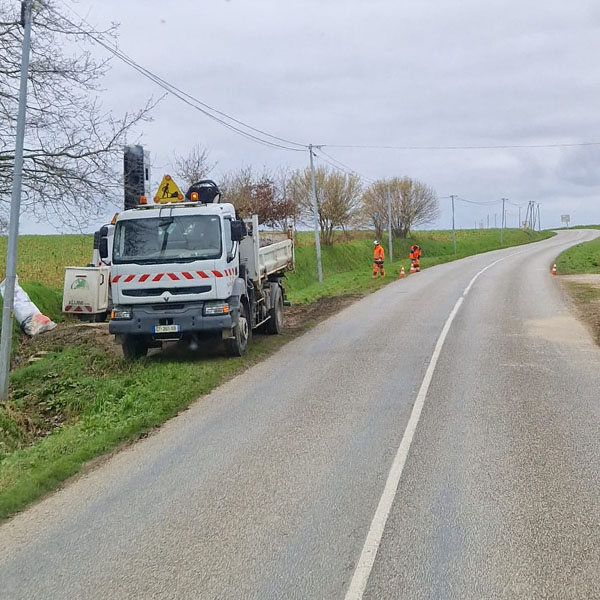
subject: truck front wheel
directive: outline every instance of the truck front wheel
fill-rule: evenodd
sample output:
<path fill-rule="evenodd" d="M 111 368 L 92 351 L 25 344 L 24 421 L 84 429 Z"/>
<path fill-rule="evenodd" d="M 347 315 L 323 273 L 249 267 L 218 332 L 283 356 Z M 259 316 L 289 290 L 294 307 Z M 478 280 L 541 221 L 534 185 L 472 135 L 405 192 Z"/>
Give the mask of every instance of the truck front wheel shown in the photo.
<path fill-rule="evenodd" d="M 279 285 L 275 291 L 273 306 L 269 311 L 270 318 L 266 324 L 266 331 L 270 334 L 280 334 L 283 328 L 283 295 Z"/>
<path fill-rule="evenodd" d="M 241 303 L 240 308 L 240 314 L 238 318 L 238 322 L 233 329 L 233 338 L 225 340 L 225 345 L 227 353 L 231 356 L 242 356 L 245 352 L 251 336 L 251 332 L 249 316 L 247 307 L 245 303 Z"/>
<path fill-rule="evenodd" d="M 122 341 L 122 349 L 125 360 L 136 360 L 147 355 L 148 349 L 148 345 L 141 336 L 129 335 L 125 335 Z"/>

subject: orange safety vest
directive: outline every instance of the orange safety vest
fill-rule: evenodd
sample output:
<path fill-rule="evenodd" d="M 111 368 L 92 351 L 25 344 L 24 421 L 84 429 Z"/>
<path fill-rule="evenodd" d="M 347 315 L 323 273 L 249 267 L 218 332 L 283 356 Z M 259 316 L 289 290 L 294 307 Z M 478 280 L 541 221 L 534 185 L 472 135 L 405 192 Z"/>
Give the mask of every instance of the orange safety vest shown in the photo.
<path fill-rule="evenodd" d="M 377 245 L 374 249 L 374 261 L 378 261 L 379 260 L 383 261 L 384 259 L 384 250 L 382 246 L 381 245 Z"/>
<path fill-rule="evenodd" d="M 421 250 L 419 246 L 415 245 L 412 245 L 410 249 L 410 254 L 409 256 L 411 260 L 413 259 L 417 260 L 420 258 L 421 254 Z"/>

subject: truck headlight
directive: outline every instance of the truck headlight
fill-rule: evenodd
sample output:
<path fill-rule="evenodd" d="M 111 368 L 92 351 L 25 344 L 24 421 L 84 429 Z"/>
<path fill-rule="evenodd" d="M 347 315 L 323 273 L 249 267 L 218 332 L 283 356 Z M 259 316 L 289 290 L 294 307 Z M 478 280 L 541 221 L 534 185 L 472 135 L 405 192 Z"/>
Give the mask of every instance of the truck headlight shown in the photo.
<path fill-rule="evenodd" d="M 132 318 L 132 307 L 127 307 L 115 306 L 111 313 L 111 320 L 127 320 Z"/>
<path fill-rule="evenodd" d="M 229 313 L 229 306 L 227 302 L 215 301 L 217 302 L 207 302 L 204 304 L 203 313 L 206 316 L 224 315 Z"/>

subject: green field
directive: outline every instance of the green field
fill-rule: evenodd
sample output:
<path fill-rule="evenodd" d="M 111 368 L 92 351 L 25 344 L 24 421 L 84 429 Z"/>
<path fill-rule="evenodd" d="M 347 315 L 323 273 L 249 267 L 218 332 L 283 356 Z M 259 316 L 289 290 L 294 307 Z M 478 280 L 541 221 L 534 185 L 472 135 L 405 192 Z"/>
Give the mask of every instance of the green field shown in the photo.
<path fill-rule="evenodd" d="M 92 258 L 93 235 L 87 235 L 48 235 L 44 236 L 28 235 L 19 236 L 17 272 L 21 283 L 35 281 L 62 292 L 65 266 L 86 266 Z M 5 265 L 7 241 L 6 236 L 0 236 L 0 273 L 5 273 Z"/>
<path fill-rule="evenodd" d="M 353 241 L 337 243 L 330 247 L 322 246 L 324 281 L 323 285 L 319 285 L 316 280 L 317 269 L 313 233 L 301 232 L 296 250 L 296 272 L 287 276 L 287 288 L 292 302 L 299 303 L 311 302 L 322 297 L 362 293 L 379 287 L 385 282 L 368 279 L 372 266 L 372 232 L 358 232 Z M 393 241 L 393 263 L 386 262 L 386 278 L 397 278 L 401 267 L 408 273 L 410 266 L 408 257 L 410 245 L 417 242 L 423 250 L 421 264 L 423 268 L 475 254 L 499 249 L 499 230 L 474 230 L 460 230 L 456 232 L 457 248 L 457 257 L 453 255 L 452 231 L 431 231 L 415 232 L 410 239 L 397 239 Z M 516 229 L 509 229 L 504 232 L 504 247 L 519 245 L 551 237 L 553 232 L 534 232 Z M 382 242 L 389 259 L 387 236 Z"/>
<path fill-rule="evenodd" d="M 595 240 L 576 245 L 561 253 L 556 260 L 558 274 L 600 273 L 600 237 Z"/>
<path fill-rule="evenodd" d="M 306 303 L 322 297 L 361 293 L 382 285 L 368 280 L 372 265 L 372 232 L 354 232 L 350 241 L 340 241 L 331 246 L 322 246 L 324 285 L 320 286 L 316 281 L 316 262 L 313 232 L 298 232 L 296 239 L 296 272 L 287 276 L 287 286 L 289 298 L 293 303 Z M 36 236 L 28 235 L 19 237 L 18 264 L 19 282 L 43 312 L 56 321 L 64 320 L 61 311 L 62 290 L 65 266 L 88 264 L 91 259 L 93 235 L 66 235 Z M 410 239 L 396 239 L 393 243 L 394 262 L 386 265 L 389 276 L 397 277 L 402 264 L 408 273 L 410 265 L 408 258 L 410 244 L 417 243 L 423 248 L 422 266 L 427 267 L 454 259 L 451 231 L 416 232 Z M 499 231 L 495 229 L 483 230 L 460 230 L 456 232 L 458 258 L 499 248 Z M 552 232 L 533 232 L 515 229 L 507 229 L 504 234 L 505 247 L 527 243 L 551 236 Z M 6 236 L 0 238 L 0 271 L 5 270 Z M 382 243 L 389 258 L 386 236 Z"/>
<path fill-rule="evenodd" d="M 131 364 L 100 346 L 89 343 L 56 344 L 30 365 L 25 359 L 28 348 L 41 342 L 24 340 L 15 346 L 18 361 L 11 377 L 11 398 L 0 409 L 0 518 L 5 518 L 59 485 L 91 459 L 112 450 L 120 444 L 132 441 L 176 414 L 200 396 L 209 392 L 224 381 L 272 353 L 294 336 L 290 332 L 280 336 L 256 336 L 247 355 L 238 359 L 226 358 L 221 351 L 210 350 L 193 354 L 159 354 Z M 395 240 L 394 248 L 395 262 L 386 265 L 388 276 L 384 279 L 371 280 L 373 233 L 355 233 L 355 239 L 323 248 L 324 286 L 316 284 L 315 250 L 308 232 L 300 232 L 296 251 L 297 269 L 286 278 L 289 298 L 295 303 L 311 302 L 321 297 L 368 293 L 395 279 L 402 263 L 408 271 L 408 246 L 416 241 L 424 250 L 423 267 L 453 260 L 451 231 L 417 233 L 409 240 Z M 19 280 L 40 308 L 53 319 L 60 320 L 62 276 L 65 265 L 86 264 L 90 260 L 92 236 L 23 236 L 19 243 Z M 499 230 L 457 231 L 458 258 L 499 248 Z M 551 232 L 535 233 L 508 229 L 505 233 L 505 246 L 521 244 L 549 237 Z"/>

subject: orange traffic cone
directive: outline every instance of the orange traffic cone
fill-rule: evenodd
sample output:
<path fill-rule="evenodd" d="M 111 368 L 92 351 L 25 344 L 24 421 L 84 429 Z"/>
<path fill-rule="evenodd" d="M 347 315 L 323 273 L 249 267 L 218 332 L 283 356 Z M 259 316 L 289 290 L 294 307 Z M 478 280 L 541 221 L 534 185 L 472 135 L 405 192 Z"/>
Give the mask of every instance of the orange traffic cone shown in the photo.
<path fill-rule="evenodd" d="M 404 266 L 401 266 L 401 270 L 399 276 L 399 278 L 405 278 L 405 271 Z"/>
<path fill-rule="evenodd" d="M 414 264 L 411 264 L 410 273 L 412 274 L 416 272 L 416 270 Z"/>
<path fill-rule="evenodd" d="M 556 275 L 557 273 L 557 268 L 556 264 L 553 264 L 552 270 L 551 271 L 552 275 Z"/>

